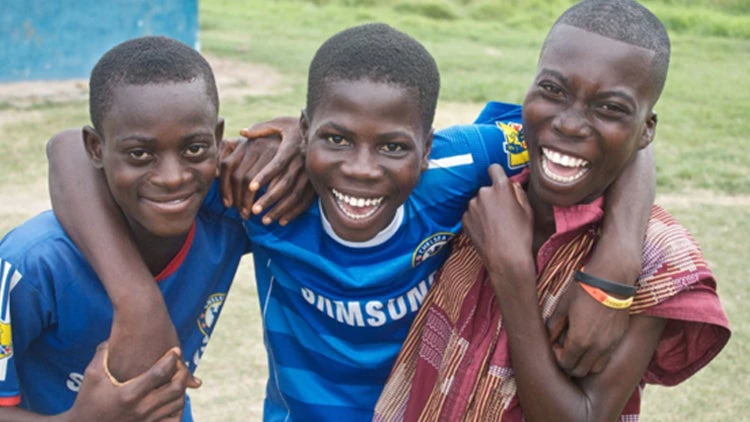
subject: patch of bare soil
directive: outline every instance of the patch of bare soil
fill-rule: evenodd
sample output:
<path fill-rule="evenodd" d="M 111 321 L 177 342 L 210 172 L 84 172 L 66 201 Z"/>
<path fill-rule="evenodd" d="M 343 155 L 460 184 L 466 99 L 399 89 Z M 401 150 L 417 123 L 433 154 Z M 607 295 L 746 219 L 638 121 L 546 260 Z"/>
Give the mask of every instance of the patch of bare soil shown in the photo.
<path fill-rule="evenodd" d="M 288 92 L 292 87 L 284 85 L 283 75 L 271 66 L 216 57 L 206 56 L 214 71 L 221 99 L 240 98 L 247 96 L 261 96 L 278 94 Z M 24 108 L 43 103 L 60 103 L 74 101 L 82 101 L 88 99 L 88 81 L 83 79 L 50 81 L 32 81 L 0 84 L 0 104 L 4 103 L 13 107 Z"/>

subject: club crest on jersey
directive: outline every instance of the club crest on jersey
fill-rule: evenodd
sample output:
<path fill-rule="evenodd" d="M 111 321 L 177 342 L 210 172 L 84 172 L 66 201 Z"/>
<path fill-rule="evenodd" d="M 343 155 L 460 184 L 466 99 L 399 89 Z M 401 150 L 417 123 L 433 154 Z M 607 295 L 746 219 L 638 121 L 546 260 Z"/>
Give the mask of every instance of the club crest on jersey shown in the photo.
<path fill-rule="evenodd" d="M 210 335 L 211 330 L 217 319 L 223 305 L 226 295 L 225 293 L 216 293 L 209 296 L 203 310 L 199 316 L 197 321 L 200 331 L 206 336 Z"/>
<path fill-rule="evenodd" d="M 505 138 L 503 145 L 504 150 L 507 154 L 508 158 L 508 168 L 513 169 L 527 165 L 529 158 L 527 146 L 522 131 L 522 125 L 517 123 L 508 123 L 496 122 L 497 126 L 504 132 Z"/>
<path fill-rule="evenodd" d="M 415 250 L 412 257 L 412 267 L 415 267 L 436 254 L 450 241 L 454 234 L 449 232 L 439 232 L 433 234 L 422 241 Z"/>
<path fill-rule="evenodd" d="M 12 342 L 11 329 L 11 325 L 4 322 L 0 322 L 0 360 L 5 359 L 11 357 L 13 353 Z"/>

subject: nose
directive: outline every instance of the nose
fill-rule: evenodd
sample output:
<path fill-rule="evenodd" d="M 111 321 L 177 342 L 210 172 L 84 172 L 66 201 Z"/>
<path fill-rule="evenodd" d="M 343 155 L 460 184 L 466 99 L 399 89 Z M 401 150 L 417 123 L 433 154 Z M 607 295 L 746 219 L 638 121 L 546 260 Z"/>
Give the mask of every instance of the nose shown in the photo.
<path fill-rule="evenodd" d="M 169 189 L 178 189 L 192 177 L 192 173 L 183 163 L 181 157 L 171 155 L 161 156 L 150 181 L 155 185 Z"/>
<path fill-rule="evenodd" d="M 376 153 L 369 148 L 365 147 L 354 148 L 349 158 L 342 163 L 341 168 L 343 175 L 355 179 L 366 180 L 376 179 L 382 175 L 382 170 L 377 161 Z"/>
<path fill-rule="evenodd" d="M 581 106 L 573 104 L 567 107 L 559 113 L 557 115 L 553 121 L 553 126 L 555 130 L 566 137 L 575 138 L 581 138 L 590 134 L 590 122 L 586 110 Z"/>

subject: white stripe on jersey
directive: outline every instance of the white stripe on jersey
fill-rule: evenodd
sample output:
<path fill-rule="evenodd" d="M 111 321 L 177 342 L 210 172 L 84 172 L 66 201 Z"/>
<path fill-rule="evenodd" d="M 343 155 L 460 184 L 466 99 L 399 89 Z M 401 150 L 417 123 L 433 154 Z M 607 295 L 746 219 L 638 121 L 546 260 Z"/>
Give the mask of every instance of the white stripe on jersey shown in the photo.
<path fill-rule="evenodd" d="M 441 168 L 447 168 L 465 165 L 473 164 L 473 158 L 471 154 L 464 154 L 460 155 L 438 159 L 430 160 L 428 169 Z"/>

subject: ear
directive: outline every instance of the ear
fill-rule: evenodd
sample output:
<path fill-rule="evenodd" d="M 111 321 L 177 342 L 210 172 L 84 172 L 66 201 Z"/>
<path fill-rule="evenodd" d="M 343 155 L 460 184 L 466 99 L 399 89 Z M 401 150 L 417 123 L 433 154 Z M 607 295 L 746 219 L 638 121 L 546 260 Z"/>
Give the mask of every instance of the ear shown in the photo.
<path fill-rule="evenodd" d="M 425 136 L 424 142 L 425 146 L 421 162 L 421 170 L 422 172 L 426 171 L 429 167 L 429 163 L 432 146 L 434 134 L 434 128 L 431 128 L 429 132 Z"/>
<path fill-rule="evenodd" d="M 306 152 L 309 141 L 309 137 L 310 121 L 306 109 L 302 109 L 299 122 L 299 126 L 300 132 L 302 136 L 302 142 L 300 146 L 300 153 L 304 156 Z"/>
<path fill-rule="evenodd" d="M 93 127 L 89 126 L 84 126 L 82 129 L 82 133 L 84 145 L 86 151 L 95 168 L 99 169 L 103 168 L 103 139 Z"/>
<path fill-rule="evenodd" d="M 639 149 L 642 149 L 649 145 L 653 140 L 655 136 L 655 132 L 658 121 L 656 111 L 650 111 L 645 124 L 641 138 L 638 145 Z"/>
<path fill-rule="evenodd" d="M 225 121 L 223 117 L 218 117 L 218 118 L 215 129 L 215 137 L 218 148 L 220 145 L 222 141 L 223 143 L 223 135 L 225 127 Z"/>
<path fill-rule="evenodd" d="M 223 140 L 223 135 L 225 126 L 225 122 L 224 118 L 219 116 L 215 128 L 215 140 L 217 149 L 216 160 L 216 166 L 215 177 L 219 178 L 220 174 L 220 167 L 221 151 Z"/>

